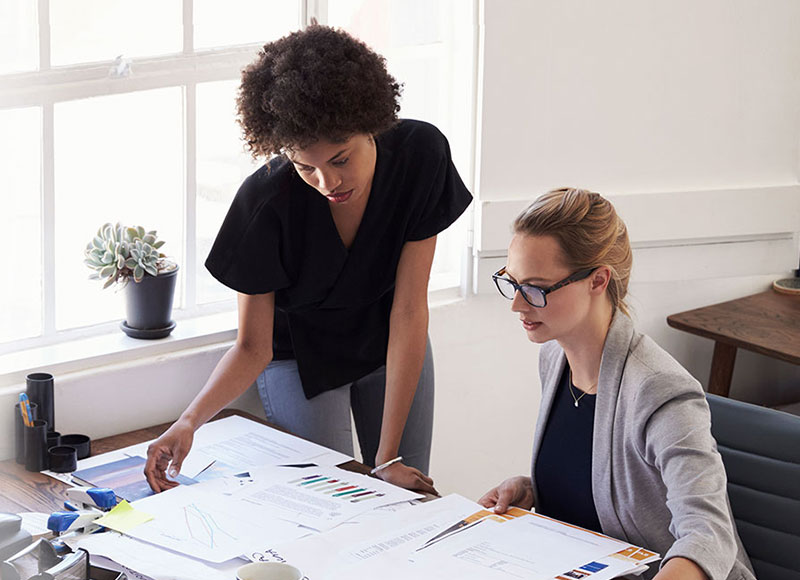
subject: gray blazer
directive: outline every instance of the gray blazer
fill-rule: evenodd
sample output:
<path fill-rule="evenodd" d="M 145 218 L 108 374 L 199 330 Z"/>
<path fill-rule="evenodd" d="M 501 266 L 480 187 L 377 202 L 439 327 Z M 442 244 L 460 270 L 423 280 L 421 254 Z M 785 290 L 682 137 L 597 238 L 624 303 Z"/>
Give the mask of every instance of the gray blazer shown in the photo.
<path fill-rule="evenodd" d="M 731 516 L 727 498 L 725 470 L 710 431 L 710 415 L 702 387 L 680 364 L 648 337 L 636 332 L 629 317 L 617 311 L 605 341 L 600 370 L 593 433 L 592 488 L 596 508 L 603 533 L 661 553 L 662 563 L 675 556 L 688 558 L 698 564 L 712 580 L 755 579 L 749 560 L 742 547 Z M 532 460 L 534 467 L 555 392 L 566 363 L 565 353 L 555 340 L 542 346 L 539 364 L 543 393 L 535 434 Z M 534 501 L 537 495 L 535 472 L 532 468 Z M 643 577 L 650 578 L 658 571 L 652 568 Z"/>

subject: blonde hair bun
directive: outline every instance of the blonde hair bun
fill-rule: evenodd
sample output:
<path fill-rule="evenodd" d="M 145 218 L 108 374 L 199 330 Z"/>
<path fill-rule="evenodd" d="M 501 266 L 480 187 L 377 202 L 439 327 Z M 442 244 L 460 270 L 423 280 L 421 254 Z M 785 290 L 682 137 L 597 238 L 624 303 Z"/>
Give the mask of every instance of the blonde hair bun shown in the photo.
<path fill-rule="evenodd" d="M 585 189 L 563 188 L 550 191 L 537 198 L 514 220 L 513 233 L 534 236 L 552 236 L 560 245 L 567 265 L 573 270 L 602 266 L 608 267 L 612 273 L 607 292 L 613 307 L 627 314 L 628 310 L 625 300 L 632 266 L 632 253 L 626 227 L 609 201 L 599 194 Z"/>

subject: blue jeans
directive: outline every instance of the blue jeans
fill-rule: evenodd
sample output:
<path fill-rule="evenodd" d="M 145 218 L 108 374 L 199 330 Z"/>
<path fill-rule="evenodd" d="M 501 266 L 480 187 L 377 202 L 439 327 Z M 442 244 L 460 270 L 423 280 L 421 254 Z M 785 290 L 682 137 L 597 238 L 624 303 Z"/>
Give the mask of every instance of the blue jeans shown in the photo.
<path fill-rule="evenodd" d="M 257 385 L 267 419 L 296 435 L 352 456 L 353 448 L 350 414 L 351 409 L 362 454 L 362 462 L 373 467 L 380 439 L 385 390 L 386 370 L 385 365 L 349 384 L 322 393 L 309 400 L 305 397 L 295 360 L 277 360 L 271 362 L 257 378 Z M 404 464 L 415 467 L 427 475 L 429 467 L 433 420 L 434 388 L 434 373 L 431 347 L 428 341 L 422 370 L 399 448 Z"/>

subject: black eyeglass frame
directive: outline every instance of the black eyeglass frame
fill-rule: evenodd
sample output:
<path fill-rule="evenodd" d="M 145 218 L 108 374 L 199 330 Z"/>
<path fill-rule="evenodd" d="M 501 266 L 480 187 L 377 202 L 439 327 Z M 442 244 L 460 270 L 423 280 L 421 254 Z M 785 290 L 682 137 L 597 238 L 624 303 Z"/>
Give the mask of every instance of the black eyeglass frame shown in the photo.
<path fill-rule="evenodd" d="M 593 267 L 584 269 L 577 271 L 558 282 L 548 287 L 543 288 L 532 284 L 519 284 L 508 278 L 501 277 L 507 272 L 505 266 L 491 276 L 500 294 L 509 300 L 513 300 L 514 296 L 509 297 L 504 294 L 500 286 L 499 280 L 509 283 L 514 289 L 514 294 L 519 291 L 522 295 L 524 300 L 530 305 L 536 308 L 544 308 L 547 304 L 546 296 L 550 293 L 574 282 L 580 281 L 590 276 L 599 267 Z M 543 303 L 541 306 L 533 303 L 529 298 L 526 289 L 532 289 L 538 291 L 541 295 Z"/>

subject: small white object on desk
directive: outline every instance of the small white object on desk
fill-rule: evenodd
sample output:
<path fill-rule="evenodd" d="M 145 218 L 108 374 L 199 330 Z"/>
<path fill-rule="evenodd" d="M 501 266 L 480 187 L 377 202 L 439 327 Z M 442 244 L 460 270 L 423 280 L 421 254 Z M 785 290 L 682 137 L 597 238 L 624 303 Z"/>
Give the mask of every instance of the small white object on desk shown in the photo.
<path fill-rule="evenodd" d="M 372 469 L 370 472 L 371 475 L 374 475 L 380 471 L 395 463 L 402 461 L 403 457 L 402 456 L 398 456 Z"/>

